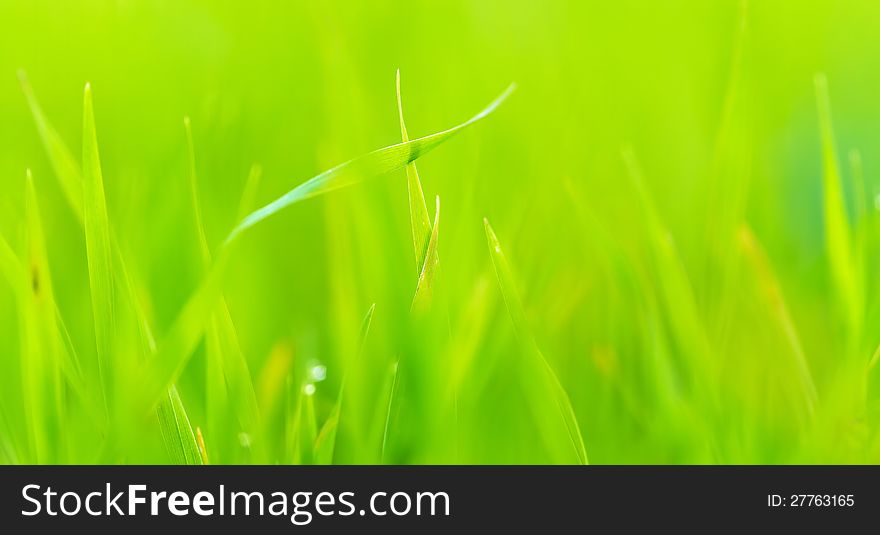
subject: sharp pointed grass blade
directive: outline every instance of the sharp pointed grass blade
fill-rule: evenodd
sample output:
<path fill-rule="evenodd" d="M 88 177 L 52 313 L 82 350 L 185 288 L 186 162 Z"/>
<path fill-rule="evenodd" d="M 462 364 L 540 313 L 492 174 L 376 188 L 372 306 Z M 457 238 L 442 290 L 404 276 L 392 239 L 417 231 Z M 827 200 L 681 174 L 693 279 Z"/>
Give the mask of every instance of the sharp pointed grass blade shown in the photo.
<path fill-rule="evenodd" d="M 77 217 L 80 224 L 84 226 L 83 201 L 83 178 L 80 166 L 74 159 L 68 147 L 56 132 L 45 116 L 23 72 L 20 72 L 23 89 L 29 103 L 44 146 L 56 175 L 65 193 L 65 197 L 71 209 Z M 110 230 L 111 250 L 113 257 L 114 266 L 122 275 L 128 300 L 138 309 L 142 308 L 137 297 L 132 291 L 130 272 L 111 226 Z M 144 333 L 145 338 L 150 339 L 149 327 L 145 320 L 141 322 L 141 328 Z M 146 316 L 141 312 L 137 315 L 142 319 Z"/>
<path fill-rule="evenodd" d="M 230 406 L 230 399 L 227 393 L 224 364 L 224 353 L 229 350 L 224 340 L 220 338 L 219 318 L 214 312 L 208 321 L 205 333 L 205 400 L 208 432 L 213 436 L 229 436 L 235 433 L 227 416 Z M 194 144 L 190 119 L 187 115 L 183 120 L 187 147 L 187 171 L 193 227 L 197 240 L 200 268 L 203 273 L 210 268 L 212 260 L 206 236 L 200 203 Z M 222 460 L 226 453 L 225 449 L 221 443 L 217 453 Z"/>
<path fill-rule="evenodd" d="M 95 408 L 90 404 L 91 398 L 87 392 L 80 363 L 73 345 L 57 306 L 53 299 L 51 303 L 55 320 L 55 332 L 61 352 L 61 370 L 76 395 L 85 403 L 92 417 L 97 418 Z M 7 281 L 19 302 L 23 303 L 30 299 L 34 283 L 33 274 L 29 275 L 16 254 L 2 236 L 0 236 L 0 272 Z M 43 276 L 43 286 L 49 283 L 49 278 Z M 45 268 L 39 272 L 49 272 Z"/>
<path fill-rule="evenodd" d="M 248 364 L 239 342 L 236 328 L 225 300 L 221 298 L 220 302 L 215 311 L 217 338 L 223 351 L 221 363 L 225 384 L 233 413 L 237 420 L 242 431 L 252 437 L 256 436 L 259 428 L 260 416 L 256 395 L 253 384 L 252 377 Z"/>
<path fill-rule="evenodd" d="M 319 431 L 315 440 L 314 451 L 315 464 L 322 465 L 328 465 L 332 464 L 335 447 L 335 442 L 338 431 L 339 418 L 340 416 L 338 405 L 334 408 Z"/>
<path fill-rule="evenodd" d="M 83 217 L 83 195 L 82 176 L 79 165 L 69 149 L 54 128 L 49 122 L 37 100 L 24 71 L 19 71 L 19 77 L 22 88 L 41 139 L 49 156 L 50 162 L 70 206 L 75 215 L 82 221 Z"/>
<path fill-rule="evenodd" d="M 399 366 L 399 361 L 391 365 L 390 374 L 390 385 L 384 418 L 384 424 L 382 428 L 382 437 L 380 453 L 380 461 L 384 462 L 386 457 L 389 435 L 391 427 L 391 423 L 394 411 L 395 404 L 397 400 L 396 395 L 398 388 Z"/>
<path fill-rule="evenodd" d="M 23 302 L 21 319 L 24 333 L 22 350 L 23 356 L 22 368 L 24 392 L 37 462 L 47 463 L 57 459 L 61 430 L 62 407 L 60 341 L 55 322 L 55 306 L 41 221 L 31 173 L 27 170 L 25 211 L 30 290 L 28 299 Z"/>
<path fill-rule="evenodd" d="M 234 324 L 224 297 L 221 295 L 207 328 L 206 339 L 208 382 L 206 392 L 208 406 L 216 409 L 208 412 L 215 418 L 210 427 L 210 431 L 218 435 L 226 420 L 225 411 L 227 403 L 234 413 L 240 425 L 242 431 L 252 437 L 256 435 L 258 420 L 257 402 L 248 366 L 239 344 Z M 194 223 L 198 239 L 203 269 L 210 269 L 212 259 L 206 236 L 199 199 L 199 192 L 191 122 L 187 116 L 184 123 L 187 138 L 190 191 Z M 251 196 L 259 177 L 259 168 L 252 168 L 245 188 L 251 190 Z M 242 205 L 249 204 L 251 200 L 242 198 Z"/>
<path fill-rule="evenodd" d="M 541 353 L 527 324 L 525 311 L 514 282 L 513 276 L 498 239 L 488 220 L 484 218 L 484 224 L 490 254 L 506 306 L 513 323 L 516 335 L 524 349 L 526 359 L 530 361 L 527 369 L 538 368 L 539 372 L 544 374 L 547 388 L 557 411 L 578 463 L 587 465 L 588 461 L 586 450 L 575 414 L 567 393 L 550 365 Z M 545 392 L 538 392 L 532 388 L 535 377 L 525 377 L 526 389 L 532 397 L 532 404 Z M 540 424 L 546 429 L 550 424 L 539 415 Z"/>
<path fill-rule="evenodd" d="M 265 206 L 248 215 L 235 227 L 226 240 L 227 243 L 233 240 L 245 230 L 291 205 L 324 193 L 352 185 L 366 179 L 382 175 L 401 168 L 427 153 L 463 130 L 489 115 L 497 109 L 515 89 L 515 85 L 511 85 L 508 89 L 480 112 L 467 121 L 444 131 L 406 142 L 379 149 L 339 165 L 312 178 Z"/>
<path fill-rule="evenodd" d="M 262 178 L 262 167 L 254 163 L 251 168 L 248 175 L 242 192 L 236 217 L 236 221 L 242 220 L 254 207 L 257 191 Z"/>
<path fill-rule="evenodd" d="M 332 464 L 336 450 L 336 443 L 341 421 L 343 426 L 352 421 L 352 417 L 345 412 L 344 393 L 350 374 L 348 370 L 343 376 L 335 405 L 317 438 L 315 448 L 315 456 L 317 464 Z M 362 321 L 358 338 L 356 360 L 359 360 L 369 332 L 376 306 L 374 302 L 368 310 Z M 357 437 L 358 433 L 350 432 L 348 436 Z M 351 365 L 357 364 L 354 361 Z"/>
<path fill-rule="evenodd" d="M 176 388 L 172 386 L 166 391 L 167 402 L 161 403 L 157 412 L 164 441 L 170 457 L 174 464 L 187 465 L 202 465 L 203 461 L 201 452 L 182 401 Z"/>
<path fill-rule="evenodd" d="M 438 244 L 439 236 L 440 199 L 437 195 L 436 200 L 435 217 L 419 277 L 416 292 L 410 309 L 417 312 L 426 310 L 430 305 L 432 297 L 432 289 L 439 262 Z"/>
<path fill-rule="evenodd" d="M 861 290 L 853 262 L 853 252 L 850 223 L 847 214 L 840 173 L 832 121 L 827 79 L 824 74 L 817 74 L 814 79 L 819 119 L 823 168 L 823 208 L 826 246 L 833 282 L 844 307 L 849 326 L 855 338 L 859 335 L 862 313 Z"/>
<path fill-rule="evenodd" d="M 83 210 L 90 285 L 96 343 L 103 388 L 105 397 L 112 397 L 113 380 L 112 359 L 114 328 L 115 323 L 110 235 L 110 231 L 94 118 L 91 86 L 86 84 L 84 92 L 83 143 Z"/>
<path fill-rule="evenodd" d="M 45 116 L 23 72 L 20 72 L 22 87 L 29 103 L 46 151 L 56 175 L 65 193 L 65 197 L 71 209 L 77 217 L 80 225 L 84 225 L 83 202 L 83 176 L 79 164 L 74 160 L 68 147 L 56 132 Z M 114 268 L 121 278 L 125 295 L 140 319 L 140 327 L 147 346 L 154 346 L 152 335 L 139 299 L 133 290 L 133 282 L 112 226 L 110 232 L 111 252 L 113 256 Z"/>
<path fill-rule="evenodd" d="M 423 191 L 416 164 L 413 162 L 406 165 L 406 171 L 411 225 L 416 265 L 418 270 L 423 266 L 427 246 L 431 236 L 431 221 L 428 213 Z M 396 93 L 402 141 L 408 142 L 409 138 L 404 119 L 400 83 L 400 73 L 399 68 L 396 75 Z"/>
<path fill-rule="evenodd" d="M 199 199 L 195 155 L 191 123 L 189 116 L 184 118 L 184 124 L 186 135 L 187 150 L 188 158 L 188 172 L 191 200 L 191 205 L 198 241 L 199 251 L 204 270 L 208 268 L 211 262 L 211 255 L 206 236 Z"/>
<path fill-rule="evenodd" d="M 288 402 L 293 403 L 295 398 L 295 406 L 288 409 L 288 415 L 293 414 L 292 420 L 287 422 L 289 428 L 288 432 L 290 452 L 293 464 L 314 464 L 314 448 L 318 434 L 315 416 L 313 397 L 315 393 L 315 386 L 311 383 L 300 384 L 296 395 L 290 391 L 295 383 L 291 379 L 288 383 Z"/>
<path fill-rule="evenodd" d="M 164 392 L 177 378 L 203 336 L 209 320 L 220 296 L 228 258 L 228 249 L 222 248 L 211 268 L 181 310 L 163 339 L 158 343 L 156 351 L 144 364 L 138 376 L 137 384 L 131 385 L 138 390 L 134 400 L 135 406 L 144 409 L 154 406 Z"/>

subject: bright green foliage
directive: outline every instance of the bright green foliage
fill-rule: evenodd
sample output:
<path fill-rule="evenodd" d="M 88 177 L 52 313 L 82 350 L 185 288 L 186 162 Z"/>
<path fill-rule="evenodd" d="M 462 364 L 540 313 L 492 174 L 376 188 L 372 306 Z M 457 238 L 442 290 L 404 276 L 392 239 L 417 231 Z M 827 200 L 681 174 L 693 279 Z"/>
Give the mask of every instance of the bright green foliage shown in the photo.
<path fill-rule="evenodd" d="M 559 0 L 526 3 L 417 0 L 356 5 L 349 2 L 42 2 L 0 1 L 0 212 L 0 463 L 869 463 L 880 462 L 880 169 L 875 32 L 880 4 L 867 0 L 618 2 Z"/>

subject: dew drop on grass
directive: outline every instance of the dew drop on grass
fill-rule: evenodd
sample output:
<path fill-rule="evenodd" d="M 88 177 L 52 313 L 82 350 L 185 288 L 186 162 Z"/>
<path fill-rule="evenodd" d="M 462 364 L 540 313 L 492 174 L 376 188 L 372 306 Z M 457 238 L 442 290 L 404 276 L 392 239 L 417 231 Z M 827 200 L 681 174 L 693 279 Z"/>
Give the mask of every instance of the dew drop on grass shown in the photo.
<path fill-rule="evenodd" d="M 307 383 L 304 387 L 303 391 L 305 395 L 310 396 L 314 394 L 316 390 L 315 385 L 311 383 Z"/>
<path fill-rule="evenodd" d="M 326 379 L 326 365 L 317 364 L 310 368 L 310 376 L 314 382 L 318 382 L 322 381 Z"/>

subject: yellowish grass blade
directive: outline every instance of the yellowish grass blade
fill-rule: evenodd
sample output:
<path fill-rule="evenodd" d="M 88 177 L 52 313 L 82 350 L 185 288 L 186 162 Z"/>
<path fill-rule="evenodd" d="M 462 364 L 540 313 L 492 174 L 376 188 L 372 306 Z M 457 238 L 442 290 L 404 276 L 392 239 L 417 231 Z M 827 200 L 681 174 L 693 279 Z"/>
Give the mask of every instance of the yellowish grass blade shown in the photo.
<path fill-rule="evenodd" d="M 432 300 L 432 290 L 435 277 L 439 263 L 438 242 L 439 238 L 440 199 L 437 195 L 435 205 L 435 216 L 425 254 L 422 267 L 419 276 L 416 291 L 411 306 L 411 310 L 415 312 L 422 312 L 429 308 Z"/>
<path fill-rule="evenodd" d="M 406 170 L 412 234 L 416 265 L 420 272 L 423 265 L 427 247 L 431 234 L 431 221 L 429 217 L 422 187 L 415 162 L 406 165 Z M 404 119 L 400 85 L 400 72 L 398 68 L 396 75 L 396 92 L 401 134 L 403 143 L 410 141 Z"/>

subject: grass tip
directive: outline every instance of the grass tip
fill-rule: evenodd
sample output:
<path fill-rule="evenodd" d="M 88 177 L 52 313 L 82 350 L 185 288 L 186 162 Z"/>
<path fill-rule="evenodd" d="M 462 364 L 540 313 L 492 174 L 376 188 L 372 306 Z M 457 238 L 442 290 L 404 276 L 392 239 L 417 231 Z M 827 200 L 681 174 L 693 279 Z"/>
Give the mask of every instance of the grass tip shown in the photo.
<path fill-rule="evenodd" d="M 497 237 L 487 217 L 483 218 L 484 227 L 487 237 L 492 247 L 499 251 L 500 251 L 500 245 L 498 241 Z"/>

